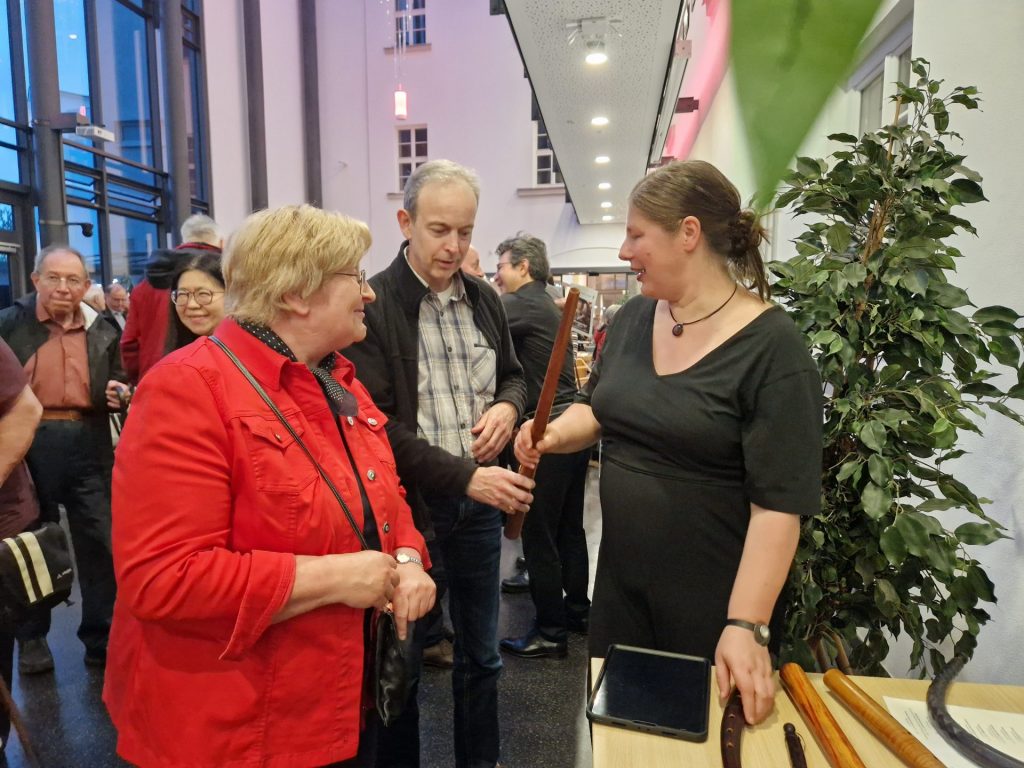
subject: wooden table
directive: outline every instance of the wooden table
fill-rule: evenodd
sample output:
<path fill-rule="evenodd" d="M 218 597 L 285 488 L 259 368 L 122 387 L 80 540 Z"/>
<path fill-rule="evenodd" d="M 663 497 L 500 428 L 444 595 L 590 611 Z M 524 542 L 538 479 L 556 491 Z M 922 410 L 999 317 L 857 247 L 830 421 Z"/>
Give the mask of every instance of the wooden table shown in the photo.
<path fill-rule="evenodd" d="M 722 713 L 715 676 L 713 671 L 708 740 L 703 743 L 694 743 L 603 725 L 593 725 L 594 768 L 721 768 L 719 735 Z M 828 768 L 828 763 L 783 689 L 776 673 L 777 692 L 774 711 L 764 723 L 744 730 L 742 738 L 742 760 L 744 768 L 786 768 L 790 765 L 783 738 L 783 723 L 793 722 L 802 736 L 808 768 Z M 900 767 L 905 765 L 854 718 L 840 701 L 825 687 L 820 674 L 811 674 L 810 680 L 868 768 Z M 953 682 L 949 690 L 948 703 L 953 704 L 1009 712 L 1024 713 L 1024 687 Z M 871 696 L 884 705 L 883 696 L 924 701 L 929 681 L 862 677 L 851 678 Z M 597 678 L 603 660 L 592 660 L 592 680 Z"/>

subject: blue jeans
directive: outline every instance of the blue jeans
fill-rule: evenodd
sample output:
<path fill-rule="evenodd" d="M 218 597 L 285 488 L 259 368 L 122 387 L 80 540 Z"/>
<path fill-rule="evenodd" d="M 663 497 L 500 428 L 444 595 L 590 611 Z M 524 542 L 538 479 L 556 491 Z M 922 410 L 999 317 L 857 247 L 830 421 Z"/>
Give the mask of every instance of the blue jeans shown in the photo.
<path fill-rule="evenodd" d="M 450 612 L 455 636 L 452 681 L 454 701 L 454 748 L 456 768 L 493 768 L 499 759 L 498 682 L 502 665 L 497 643 L 502 516 L 499 510 L 463 496 L 429 500 L 432 521 L 447 576 Z M 410 659 L 413 685 L 409 703 L 396 725 L 380 730 L 377 766 L 419 766 L 418 709 L 415 700 L 419 677 L 420 660 L 427 627 L 425 622 L 417 622 L 413 652 Z"/>

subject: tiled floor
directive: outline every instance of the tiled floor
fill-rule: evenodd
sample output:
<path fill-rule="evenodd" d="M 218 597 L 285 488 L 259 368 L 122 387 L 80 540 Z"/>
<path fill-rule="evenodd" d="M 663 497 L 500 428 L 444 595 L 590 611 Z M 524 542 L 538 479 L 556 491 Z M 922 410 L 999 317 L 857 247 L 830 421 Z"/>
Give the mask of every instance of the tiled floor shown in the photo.
<path fill-rule="evenodd" d="M 563 660 L 525 660 L 506 656 L 500 687 L 500 711 L 502 726 L 502 763 L 509 768 L 582 768 L 592 765 L 589 731 L 584 714 L 586 675 L 586 640 L 578 635 L 570 635 L 569 657 Z M 101 701 L 102 675 L 82 662 L 83 649 L 75 635 L 79 615 L 77 606 L 55 609 L 49 641 L 56 660 L 56 671 L 51 674 L 15 679 L 14 695 L 28 724 L 35 749 L 44 768 L 102 768 L 128 765 L 115 756 L 116 735 Z M 452 765 L 450 673 L 427 667 L 421 686 L 422 765 L 426 768 L 445 768 Z M 499 623 L 499 637 L 518 634 L 528 630 L 534 614 L 528 594 L 503 595 Z M 591 469 L 588 485 L 586 520 L 593 574 L 600 531 L 600 519 L 596 488 L 597 470 Z M 7 746 L 8 760 L 12 768 L 29 765 L 12 731 L 12 743 Z M 505 540 L 503 551 L 503 576 L 512 575 L 518 545 Z"/>

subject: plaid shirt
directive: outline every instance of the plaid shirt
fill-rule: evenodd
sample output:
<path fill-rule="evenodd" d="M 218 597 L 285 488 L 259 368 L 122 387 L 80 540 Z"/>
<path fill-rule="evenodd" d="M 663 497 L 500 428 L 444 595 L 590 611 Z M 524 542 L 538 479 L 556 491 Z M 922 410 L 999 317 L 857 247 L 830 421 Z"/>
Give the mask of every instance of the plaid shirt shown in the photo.
<path fill-rule="evenodd" d="M 433 292 L 426 294 L 419 309 L 418 434 L 432 444 L 462 458 L 472 458 L 471 446 L 475 438 L 470 431 L 494 399 L 496 388 L 496 353 L 473 321 L 473 312 L 460 276 L 456 275 L 452 283 L 450 295 L 445 299 Z"/>

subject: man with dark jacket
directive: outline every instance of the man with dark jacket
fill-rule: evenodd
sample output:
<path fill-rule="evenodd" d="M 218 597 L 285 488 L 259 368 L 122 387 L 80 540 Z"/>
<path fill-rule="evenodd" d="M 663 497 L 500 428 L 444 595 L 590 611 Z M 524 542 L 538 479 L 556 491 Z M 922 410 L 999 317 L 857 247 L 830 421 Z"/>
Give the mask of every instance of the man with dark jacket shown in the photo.
<path fill-rule="evenodd" d="M 537 484 L 533 505 L 523 524 L 523 543 L 530 590 L 537 614 L 533 628 L 521 637 L 503 639 L 500 644 L 503 651 L 524 658 L 563 657 L 567 654 L 567 630 L 587 631 L 590 601 L 588 597 L 588 553 L 583 521 L 586 476 L 591 448 L 570 454 L 550 454 L 543 457 L 535 474 Z M 535 411 L 560 323 L 560 314 L 545 287 L 549 271 L 545 244 L 538 238 L 521 233 L 502 242 L 496 250 L 498 258 L 495 282 L 500 288 L 517 356 L 523 366 L 527 383 L 527 419 Z M 560 373 L 552 414 L 552 419 L 573 403 L 576 394 L 574 360 L 570 345 Z"/>
<path fill-rule="evenodd" d="M 366 306 L 367 339 L 345 351 L 379 407 L 390 417 L 387 430 L 417 526 L 440 552 L 446 574 L 455 637 L 453 674 L 455 766 L 495 766 L 499 756 L 497 682 L 502 666 L 496 642 L 502 511 L 525 512 L 531 500 L 532 481 L 493 464 L 524 409 L 526 387 L 497 294 L 477 279 L 459 272 L 472 237 L 480 186 L 474 173 L 448 160 L 434 160 L 419 167 L 409 179 L 398 221 L 406 240 L 393 264 L 370 280 L 378 301 Z M 380 734 L 378 764 L 384 766 L 417 766 L 420 762 L 415 680 L 409 704 L 400 721 Z M 422 621 L 414 643 L 416 681 L 423 638 Z"/>
<path fill-rule="evenodd" d="M 108 416 L 127 387 L 120 362 L 117 329 L 81 302 L 90 284 L 83 255 L 68 246 L 50 246 L 39 252 L 31 279 L 37 290 L 0 312 L 0 333 L 26 371 L 31 389 L 43 407 L 42 419 L 26 458 L 38 495 L 42 522 L 59 520 L 58 504 L 66 508 L 82 596 L 82 618 L 78 634 L 85 647 L 85 660 L 88 665 L 104 666 L 115 592 L 110 535 L 110 481 L 113 456 Z M 50 624 L 50 611 L 42 609 L 18 629 L 19 671 L 25 675 L 53 670 L 53 660 L 46 639 Z"/>
<path fill-rule="evenodd" d="M 131 293 L 131 307 L 120 343 L 124 368 L 133 384 L 137 384 L 144 374 L 166 354 L 167 335 L 170 307 L 170 283 L 178 263 L 198 250 L 221 253 L 223 239 L 215 222 L 208 216 L 196 214 L 187 219 L 181 227 L 182 244 L 172 250 L 154 250 L 146 269 L 146 277 Z"/>

